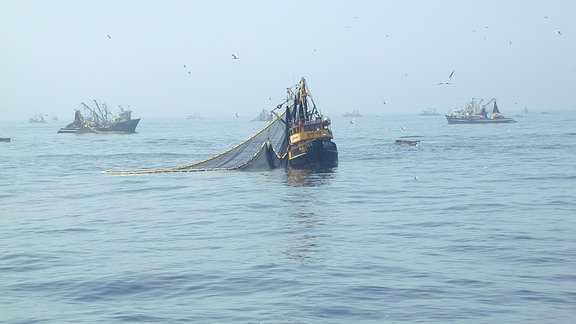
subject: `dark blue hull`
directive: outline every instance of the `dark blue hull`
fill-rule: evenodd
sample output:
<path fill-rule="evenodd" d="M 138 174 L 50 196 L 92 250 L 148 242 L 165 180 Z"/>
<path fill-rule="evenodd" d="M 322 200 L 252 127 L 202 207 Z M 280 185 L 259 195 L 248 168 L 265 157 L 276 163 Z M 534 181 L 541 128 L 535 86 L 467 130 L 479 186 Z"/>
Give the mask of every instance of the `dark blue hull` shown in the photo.
<path fill-rule="evenodd" d="M 296 169 L 302 169 L 319 170 L 332 168 L 338 166 L 338 153 L 336 144 L 330 140 L 320 139 L 313 139 L 302 143 L 291 148 L 290 151 L 288 164 L 289 168 Z"/>
<path fill-rule="evenodd" d="M 135 133 L 135 130 L 140 120 L 139 118 L 127 121 L 119 122 L 115 123 L 110 126 L 106 127 L 92 127 L 83 125 L 77 126 L 67 126 L 60 129 L 57 133 L 74 133 L 78 134 L 87 133 L 97 133 L 120 134 L 124 134 Z"/>
<path fill-rule="evenodd" d="M 502 117 L 498 118 L 476 117 L 477 116 L 465 117 L 445 116 L 449 124 L 494 124 L 509 123 L 513 123 L 517 122 L 514 119 Z"/>

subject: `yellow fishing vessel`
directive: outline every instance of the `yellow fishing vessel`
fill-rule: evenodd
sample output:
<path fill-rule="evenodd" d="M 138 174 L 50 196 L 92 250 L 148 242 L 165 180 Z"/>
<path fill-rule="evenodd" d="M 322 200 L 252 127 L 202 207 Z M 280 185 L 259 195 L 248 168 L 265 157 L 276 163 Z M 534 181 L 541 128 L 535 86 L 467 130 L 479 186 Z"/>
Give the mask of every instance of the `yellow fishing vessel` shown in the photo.
<path fill-rule="evenodd" d="M 290 88 L 288 91 L 289 103 L 286 109 L 286 121 L 288 144 L 287 152 L 288 154 L 288 167 L 295 169 L 326 169 L 338 166 L 338 155 L 336 143 L 332 142 L 333 136 L 331 129 L 330 130 L 331 121 L 329 117 L 322 114 L 317 108 L 307 88 L 306 80 L 302 78 L 294 94 Z"/>

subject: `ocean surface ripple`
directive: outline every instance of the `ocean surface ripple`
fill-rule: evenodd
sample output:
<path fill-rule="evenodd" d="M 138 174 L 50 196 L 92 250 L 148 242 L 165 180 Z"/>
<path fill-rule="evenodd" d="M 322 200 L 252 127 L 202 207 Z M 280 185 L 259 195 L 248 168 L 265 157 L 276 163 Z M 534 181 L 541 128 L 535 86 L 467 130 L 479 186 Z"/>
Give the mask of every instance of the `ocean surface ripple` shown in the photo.
<path fill-rule="evenodd" d="M 0 255 L 0 323 L 181 323 L 185 322 L 308 323 L 392 322 L 571 323 L 576 317 L 576 139 L 574 114 L 551 114 L 530 114 L 509 125 L 448 125 L 442 117 L 397 116 L 356 118 L 353 125 L 342 117 L 333 118 L 334 141 L 338 144 L 340 163 L 337 169 L 316 173 L 279 170 L 256 172 L 212 172 L 116 176 L 101 174 L 103 170 L 184 165 L 217 154 L 251 135 L 265 124 L 237 118 L 189 120 L 142 120 L 136 135 L 55 134 L 61 124 L 0 123 L 0 137 L 12 137 L 11 143 L 0 143 L 0 244 L 4 252 Z M 422 146 L 396 146 L 394 140 L 417 135 Z"/>

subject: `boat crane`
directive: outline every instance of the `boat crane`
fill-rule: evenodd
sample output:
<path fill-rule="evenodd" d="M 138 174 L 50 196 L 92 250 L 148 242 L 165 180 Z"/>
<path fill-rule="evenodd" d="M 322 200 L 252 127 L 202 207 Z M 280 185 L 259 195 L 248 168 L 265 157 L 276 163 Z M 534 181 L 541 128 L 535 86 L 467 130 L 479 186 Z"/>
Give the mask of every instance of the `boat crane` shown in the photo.
<path fill-rule="evenodd" d="M 482 105 L 482 108 L 485 108 L 486 107 L 493 102 L 497 101 L 496 100 L 496 98 L 492 98 L 491 100 L 486 103 L 487 104 Z M 481 104 L 482 100 L 478 103 Z"/>

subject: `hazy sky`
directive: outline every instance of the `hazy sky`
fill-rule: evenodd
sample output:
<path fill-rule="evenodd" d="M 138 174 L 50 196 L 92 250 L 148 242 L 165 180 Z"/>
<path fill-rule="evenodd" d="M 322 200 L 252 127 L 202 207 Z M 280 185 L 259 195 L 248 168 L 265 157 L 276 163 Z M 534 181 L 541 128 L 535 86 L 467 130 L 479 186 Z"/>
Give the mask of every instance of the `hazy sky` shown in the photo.
<path fill-rule="evenodd" d="M 356 109 L 365 114 L 416 113 L 430 107 L 442 112 L 462 106 L 471 98 L 497 98 L 502 114 L 513 114 L 526 107 L 533 111 L 575 110 L 574 90 L 576 83 L 576 1 L 564 1 L 405 1 L 237 1 L 60 1 L 0 0 L 0 119 L 29 118 L 37 112 L 72 120 L 74 109 L 95 99 L 116 111 L 117 105 L 131 106 L 135 117 L 182 116 L 199 113 L 205 116 L 231 115 L 237 112 L 255 117 L 261 109 L 273 107 L 285 97 L 285 88 L 306 77 L 316 103 L 323 112 L 334 116 Z M 453 85 L 437 86 L 454 70 Z"/>

